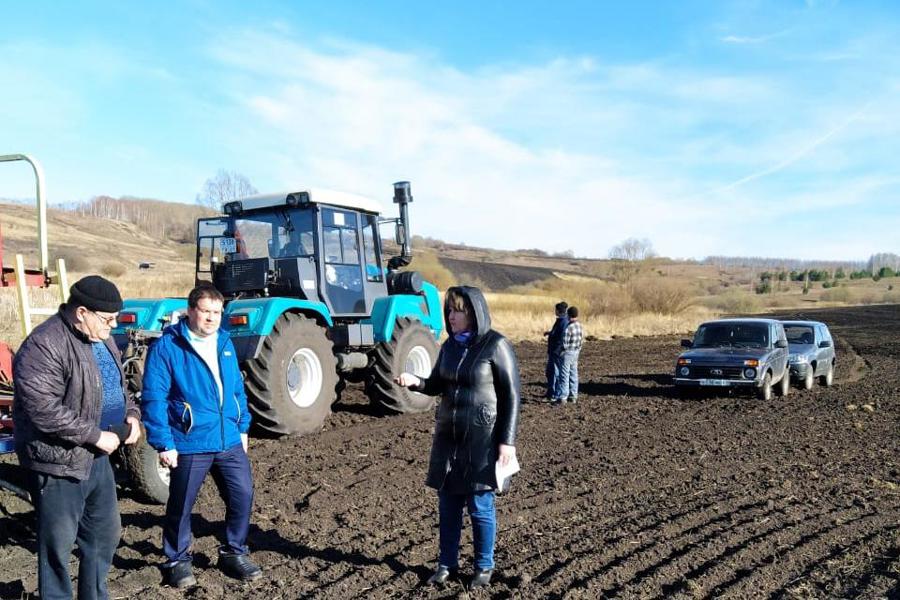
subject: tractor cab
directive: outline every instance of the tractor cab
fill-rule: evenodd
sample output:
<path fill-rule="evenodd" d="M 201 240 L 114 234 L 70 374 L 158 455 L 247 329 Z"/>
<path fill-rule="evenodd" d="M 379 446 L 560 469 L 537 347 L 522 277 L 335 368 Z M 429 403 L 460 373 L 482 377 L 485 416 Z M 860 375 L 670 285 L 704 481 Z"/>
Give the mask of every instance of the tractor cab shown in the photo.
<path fill-rule="evenodd" d="M 386 276 L 382 263 L 378 204 L 369 198 L 325 190 L 306 190 L 300 192 L 252 196 L 225 204 L 223 216 L 199 220 L 196 262 L 196 280 L 212 282 L 230 300 L 247 298 L 280 297 L 298 298 L 325 304 L 333 318 L 358 317 L 371 314 L 375 301 L 388 295 Z"/>

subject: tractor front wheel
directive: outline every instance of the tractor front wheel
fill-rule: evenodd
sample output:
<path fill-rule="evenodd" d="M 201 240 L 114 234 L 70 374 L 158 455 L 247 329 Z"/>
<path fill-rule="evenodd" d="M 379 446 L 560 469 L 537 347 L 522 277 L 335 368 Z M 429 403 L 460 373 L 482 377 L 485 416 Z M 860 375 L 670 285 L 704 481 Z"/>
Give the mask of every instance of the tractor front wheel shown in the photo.
<path fill-rule="evenodd" d="M 408 318 L 398 318 L 395 324 L 391 341 L 379 343 L 372 352 L 373 361 L 366 380 L 366 392 L 371 402 L 377 402 L 389 410 L 400 413 L 415 413 L 427 411 L 434 406 L 434 398 L 410 390 L 395 383 L 394 378 L 406 371 L 424 379 L 429 376 L 438 354 L 438 347 L 432 332 L 419 321 Z"/>
<path fill-rule="evenodd" d="M 123 447 L 124 463 L 130 478 L 132 489 L 147 502 L 159 504 L 166 504 L 169 494 L 170 470 L 160 464 L 158 452 L 146 443 L 146 433 L 142 426 L 142 434 L 138 442 L 132 445 Z"/>
<path fill-rule="evenodd" d="M 143 500 L 150 503 L 164 504 L 168 501 L 169 491 L 170 473 L 168 468 L 161 465 L 159 461 L 158 452 L 148 444 L 145 427 L 141 424 L 141 436 L 135 444 L 121 447 L 122 457 L 121 465 L 127 473 L 131 487 Z M 123 356 L 123 365 L 128 391 L 139 405 L 141 400 L 143 375 L 148 346 L 145 340 L 132 339 Z"/>
<path fill-rule="evenodd" d="M 326 335 L 326 330 L 311 319 L 298 314 L 284 313 L 275 324 L 272 331 L 263 342 L 259 355 L 246 363 L 245 385 L 248 395 L 248 403 L 256 427 L 272 435 L 307 434 L 321 430 L 335 400 L 338 381 L 336 358 L 333 353 L 333 344 Z"/>

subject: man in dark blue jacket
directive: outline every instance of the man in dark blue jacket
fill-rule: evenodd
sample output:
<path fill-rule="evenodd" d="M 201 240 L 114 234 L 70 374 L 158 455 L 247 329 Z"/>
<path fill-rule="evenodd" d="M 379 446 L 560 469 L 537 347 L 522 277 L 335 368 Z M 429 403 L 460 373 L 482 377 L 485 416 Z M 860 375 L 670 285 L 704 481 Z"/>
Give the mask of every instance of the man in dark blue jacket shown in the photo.
<path fill-rule="evenodd" d="M 568 325 L 567 311 L 568 305 L 564 300 L 555 305 L 556 320 L 550 331 L 544 333 L 548 338 L 548 355 L 545 373 L 547 380 L 546 398 L 555 403 L 558 399 L 554 396 L 557 386 L 557 379 L 562 365 L 563 353 L 563 344 L 565 331 Z"/>
<path fill-rule="evenodd" d="M 253 498 L 253 481 L 247 453 L 250 416 L 234 347 L 227 333 L 220 329 L 224 299 L 221 293 L 210 285 L 200 285 L 189 294 L 187 318 L 164 329 L 162 337 L 149 349 L 143 382 L 142 406 L 148 443 L 160 453 L 160 462 L 171 469 L 170 491 L 163 530 L 163 549 L 168 561 L 163 566 L 166 583 L 179 589 L 197 584 L 192 569 L 190 520 L 193 506 L 206 474 L 211 470 L 226 507 L 226 544 L 219 549 L 218 565 L 226 574 L 244 580 L 259 579 L 262 570 L 250 560 L 246 544 Z"/>

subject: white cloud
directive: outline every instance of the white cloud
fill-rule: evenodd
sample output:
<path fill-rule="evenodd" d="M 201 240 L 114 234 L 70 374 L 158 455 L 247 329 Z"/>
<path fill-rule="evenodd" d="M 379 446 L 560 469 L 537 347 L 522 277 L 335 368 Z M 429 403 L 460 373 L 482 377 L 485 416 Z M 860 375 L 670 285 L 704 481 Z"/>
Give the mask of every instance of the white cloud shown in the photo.
<path fill-rule="evenodd" d="M 254 165 L 280 188 L 301 185 L 340 187 L 387 199 L 394 179 L 411 179 L 416 199 L 412 213 L 415 232 L 455 241 L 502 248 L 543 247 L 552 251 L 572 249 L 579 254 L 603 257 L 609 247 L 627 237 L 649 237 L 660 252 L 677 256 L 716 254 L 754 254 L 798 255 L 789 248 L 757 248 L 758 236 L 743 234 L 743 218 L 759 206 L 771 206 L 786 219 L 809 211 L 813 186 L 798 182 L 772 195 L 768 177 L 784 174 L 870 113 L 861 108 L 835 126 L 835 112 L 848 112 L 842 99 L 796 114 L 806 102 L 790 84 L 751 74 L 726 74 L 661 64 L 610 65 L 591 58 L 562 58 L 538 65 L 487 66 L 463 72 L 428 56 L 415 56 L 332 40 L 323 45 L 305 45 L 277 35 L 235 31 L 212 45 L 210 54 L 238 75 L 228 93 L 236 102 L 229 117 L 238 125 L 227 134 L 249 147 L 264 148 Z M 850 181 L 831 189 L 855 189 L 855 200 L 870 192 Z M 858 201 L 834 194 L 827 204 L 834 208 Z M 806 161 L 803 170 L 816 170 L 815 161 Z"/>

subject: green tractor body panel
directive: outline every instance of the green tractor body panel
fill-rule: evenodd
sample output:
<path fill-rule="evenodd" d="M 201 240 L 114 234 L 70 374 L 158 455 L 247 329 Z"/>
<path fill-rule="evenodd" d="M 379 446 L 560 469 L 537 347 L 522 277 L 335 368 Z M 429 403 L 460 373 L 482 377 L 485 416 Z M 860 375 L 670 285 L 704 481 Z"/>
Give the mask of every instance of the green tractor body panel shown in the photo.
<path fill-rule="evenodd" d="M 374 304 L 371 317 L 363 322 L 372 324 L 374 328 L 374 338 L 376 342 L 388 342 L 392 339 L 394 327 L 398 319 L 404 317 L 419 321 L 434 333 L 435 340 L 439 339 L 444 323 L 443 315 L 439 296 L 437 288 L 430 283 L 424 281 L 422 295 L 412 295 L 406 294 L 389 296 L 377 299 Z"/>
<path fill-rule="evenodd" d="M 111 331 L 114 336 L 124 336 L 129 329 L 135 329 L 150 332 L 159 332 L 172 321 L 172 316 L 182 314 L 187 311 L 187 298 L 164 298 L 162 299 L 129 299 L 124 301 L 120 316 L 134 314 L 133 322 L 125 323 L 120 318 L 116 328 Z"/>
<path fill-rule="evenodd" d="M 293 312 L 305 314 L 312 317 L 330 327 L 334 324 L 325 304 L 321 302 L 285 297 L 242 299 L 232 301 L 227 304 L 223 318 L 223 324 L 228 330 L 232 338 L 251 335 L 265 336 L 270 334 L 276 321 L 286 312 Z M 248 321 L 246 325 L 229 324 L 229 318 L 242 315 L 247 316 Z"/>

